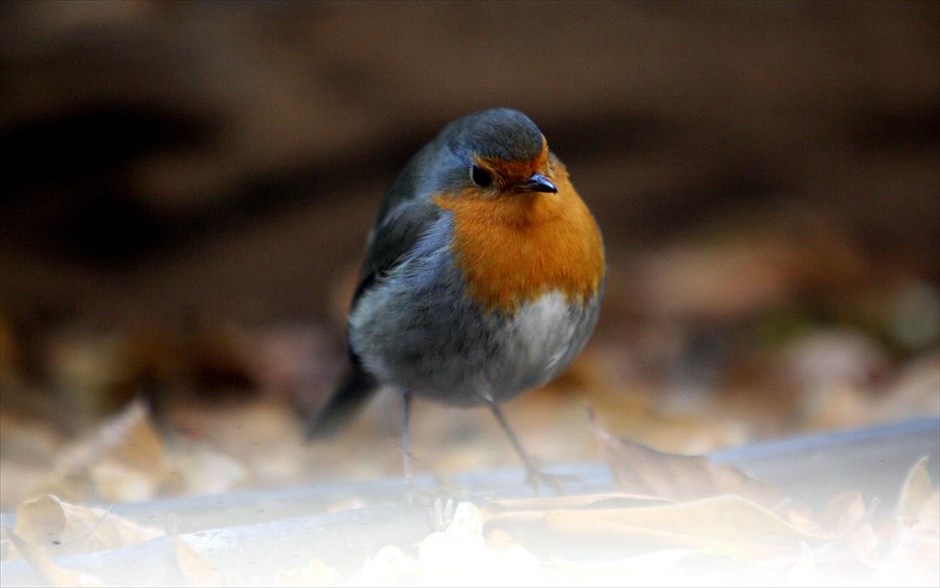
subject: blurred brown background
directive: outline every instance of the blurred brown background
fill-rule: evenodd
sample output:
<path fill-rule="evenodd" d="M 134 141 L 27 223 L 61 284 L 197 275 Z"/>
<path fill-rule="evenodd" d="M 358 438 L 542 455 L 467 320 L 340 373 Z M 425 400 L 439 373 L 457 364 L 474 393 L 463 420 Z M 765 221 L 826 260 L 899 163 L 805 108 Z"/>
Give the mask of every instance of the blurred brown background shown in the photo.
<path fill-rule="evenodd" d="M 631 416 L 617 430 L 646 432 L 667 447 L 703 450 L 810 426 L 848 425 L 932 411 L 940 317 L 940 2 L 478 3 L 136 2 L 4 2 L 0 7 L 0 150 L 4 155 L 0 209 L 0 274 L 5 414 L 34 414 L 66 431 L 79 414 L 104 414 L 136 395 L 145 395 L 159 412 L 166 402 L 219 387 L 240 397 L 277 388 L 301 414 L 318 404 L 340 366 L 343 316 L 365 237 L 384 188 L 412 153 L 452 118 L 490 106 L 518 107 L 538 122 L 602 226 L 610 255 L 610 286 L 601 326 L 585 358 L 561 386 L 602 392 L 611 408 L 641 401 L 646 416 L 678 397 L 688 413 L 738 406 L 760 424 L 743 432 L 705 435 L 689 446 L 657 437 Z M 914 399 L 891 412 L 879 403 L 913 366 L 926 371 Z M 801 420 L 820 401 L 850 412 Z M 814 391 L 835 381 L 852 390 L 821 398 Z"/>

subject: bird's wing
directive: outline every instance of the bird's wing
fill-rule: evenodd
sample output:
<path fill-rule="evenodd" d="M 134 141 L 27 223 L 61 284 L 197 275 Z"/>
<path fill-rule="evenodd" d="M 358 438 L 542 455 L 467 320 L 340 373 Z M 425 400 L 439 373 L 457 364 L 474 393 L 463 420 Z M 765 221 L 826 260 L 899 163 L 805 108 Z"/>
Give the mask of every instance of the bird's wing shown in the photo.
<path fill-rule="evenodd" d="M 383 217 L 376 225 L 370 235 L 366 259 L 361 270 L 359 283 L 353 297 L 352 305 L 354 309 L 360 297 L 378 280 L 385 276 L 401 263 L 408 252 L 412 250 L 418 241 L 428 230 L 431 225 L 439 218 L 441 211 L 436 205 L 428 201 L 413 199 L 400 204 Z"/>
<path fill-rule="evenodd" d="M 416 190 L 402 192 L 402 177 L 388 191 L 379 214 L 379 218 L 369 237 L 366 257 L 352 304 L 353 310 L 359 299 L 379 280 L 399 265 L 441 214 L 440 209 L 427 198 L 418 198 Z M 375 377 L 365 370 L 359 357 L 347 342 L 347 351 L 349 358 L 349 368 L 346 375 L 329 399 L 313 418 L 307 429 L 308 438 L 328 437 L 343 429 L 376 390 L 379 384 Z"/>
<path fill-rule="evenodd" d="M 431 142 L 415 154 L 386 192 L 380 207 L 376 223 L 369 236 L 365 261 L 361 270 L 359 284 L 353 297 L 352 308 L 375 281 L 386 275 L 399 264 L 433 223 L 440 217 L 441 211 L 431 200 L 428 193 L 428 186 L 434 182 L 428 174 L 440 152 L 440 146 L 435 142 Z"/>

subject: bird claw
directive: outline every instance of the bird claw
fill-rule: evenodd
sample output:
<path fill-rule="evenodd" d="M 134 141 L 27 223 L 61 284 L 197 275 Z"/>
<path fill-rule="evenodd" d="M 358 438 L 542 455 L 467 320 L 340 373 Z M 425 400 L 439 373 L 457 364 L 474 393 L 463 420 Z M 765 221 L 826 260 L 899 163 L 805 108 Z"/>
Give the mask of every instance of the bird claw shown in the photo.
<path fill-rule="evenodd" d="M 413 485 L 409 484 L 406 489 L 406 499 L 409 506 L 422 511 L 432 531 L 441 531 L 447 528 L 452 522 L 460 499 L 451 488 L 440 487 L 430 490 L 416 490 Z"/>

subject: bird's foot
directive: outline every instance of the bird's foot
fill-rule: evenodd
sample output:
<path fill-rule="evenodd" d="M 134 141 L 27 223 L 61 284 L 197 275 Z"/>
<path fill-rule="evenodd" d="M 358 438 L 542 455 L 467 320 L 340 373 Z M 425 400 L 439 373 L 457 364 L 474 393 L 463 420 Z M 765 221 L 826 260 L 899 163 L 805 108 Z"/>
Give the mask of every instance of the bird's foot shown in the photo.
<path fill-rule="evenodd" d="M 453 520 L 456 509 L 460 499 L 458 489 L 452 485 L 440 486 L 430 489 L 417 490 L 413 483 L 407 483 L 405 497 L 409 507 L 421 511 L 425 517 L 432 531 L 441 531 L 448 527 Z"/>

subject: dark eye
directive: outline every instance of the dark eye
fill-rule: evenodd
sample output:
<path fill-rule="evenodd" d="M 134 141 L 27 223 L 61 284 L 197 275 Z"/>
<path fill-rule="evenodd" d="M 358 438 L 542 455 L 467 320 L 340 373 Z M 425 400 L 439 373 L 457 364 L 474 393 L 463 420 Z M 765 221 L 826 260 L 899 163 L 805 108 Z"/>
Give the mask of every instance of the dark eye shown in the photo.
<path fill-rule="evenodd" d="M 493 180 L 491 174 L 482 168 L 476 165 L 471 165 L 470 170 L 470 177 L 474 184 L 479 187 L 487 187 L 491 185 Z"/>

